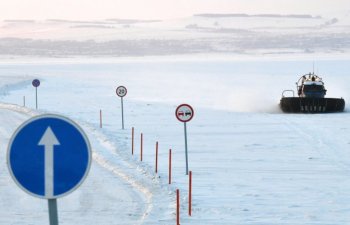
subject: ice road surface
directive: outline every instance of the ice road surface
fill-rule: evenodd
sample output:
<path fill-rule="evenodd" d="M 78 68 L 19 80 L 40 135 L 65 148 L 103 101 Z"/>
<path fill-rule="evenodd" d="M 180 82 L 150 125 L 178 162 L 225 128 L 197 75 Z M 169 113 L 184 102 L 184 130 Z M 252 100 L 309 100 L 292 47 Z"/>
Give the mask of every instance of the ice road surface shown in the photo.
<path fill-rule="evenodd" d="M 279 225 L 284 224 L 329 224 L 340 225 L 349 224 L 350 174 L 350 120 L 348 112 L 331 114 L 282 114 L 277 106 L 283 89 L 292 89 L 299 76 L 312 70 L 312 60 L 252 60 L 242 61 L 210 59 L 175 60 L 160 58 L 137 58 L 105 63 L 18 63 L 0 65 L 1 89 L 8 84 L 7 89 L 2 92 L 0 110 L 0 148 L 3 155 L 0 159 L 0 199 L 0 224 L 47 224 L 47 203 L 28 196 L 17 188 L 7 172 L 5 158 L 7 142 L 14 130 L 20 123 L 34 114 L 46 112 L 63 114 L 77 121 L 88 134 L 93 146 L 94 160 L 90 175 L 80 189 L 59 201 L 60 220 L 66 224 L 175 224 L 175 207 L 174 190 L 179 187 L 181 196 L 181 224 L 216 224 L 220 225 L 239 224 Z M 328 96 L 345 98 L 348 104 L 350 85 L 349 60 L 317 60 L 315 71 L 325 80 Z M 187 216 L 188 191 L 184 160 L 183 125 L 175 119 L 174 110 L 180 103 L 190 103 L 194 108 L 196 117 L 187 125 L 189 137 L 189 164 L 193 174 L 193 217 Z M 120 85 L 128 87 L 128 95 L 124 98 L 126 130 L 121 130 L 120 111 L 120 100 L 115 94 L 115 88 Z M 29 83 L 34 76 L 43 82 L 39 88 L 39 111 L 9 104 L 21 105 L 25 95 L 27 108 L 35 107 L 33 87 Z M 169 147 L 173 149 L 173 185 L 167 185 L 167 160 Z M 160 156 L 159 175 L 154 174 L 155 141 L 160 142 Z M 144 162 L 139 163 L 139 133 L 144 132 Z M 131 127 L 136 127 L 135 155 L 131 157 Z M 101 108 L 104 116 L 103 129 L 99 128 L 99 112 Z"/>

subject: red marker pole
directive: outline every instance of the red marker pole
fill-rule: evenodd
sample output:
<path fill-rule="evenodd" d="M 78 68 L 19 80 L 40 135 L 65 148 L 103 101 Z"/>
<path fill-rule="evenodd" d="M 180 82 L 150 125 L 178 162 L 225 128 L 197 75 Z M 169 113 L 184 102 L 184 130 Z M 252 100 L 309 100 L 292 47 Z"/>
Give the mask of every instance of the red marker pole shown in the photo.
<path fill-rule="evenodd" d="M 177 189 L 176 192 L 177 197 L 176 216 L 177 225 L 180 225 L 180 196 L 179 189 Z"/>
<path fill-rule="evenodd" d="M 171 171 L 172 173 L 171 169 L 171 165 L 172 151 L 173 150 L 169 149 L 169 184 L 171 184 Z"/>
<path fill-rule="evenodd" d="M 192 171 L 189 171 L 189 213 L 188 211 L 189 215 L 190 216 L 191 216 L 192 206 Z"/>
<path fill-rule="evenodd" d="M 158 173 L 158 142 L 156 142 L 156 156 L 155 169 L 155 173 Z"/>
<path fill-rule="evenodd" d="M 132 127 L 132 144 L 131 142 L 132 146 L 132 156 L 134 153 L 134 127 Z"/>
<path fill-rule="evenodd" d="M 141 140 L 140 155 L 140 161 L 143 161 L 143 133 L 141 133 Z"/>
<path fill-rule="evenodd" d="M 100 128 L 102 128 L 102 110 L 100 110 Z"/>

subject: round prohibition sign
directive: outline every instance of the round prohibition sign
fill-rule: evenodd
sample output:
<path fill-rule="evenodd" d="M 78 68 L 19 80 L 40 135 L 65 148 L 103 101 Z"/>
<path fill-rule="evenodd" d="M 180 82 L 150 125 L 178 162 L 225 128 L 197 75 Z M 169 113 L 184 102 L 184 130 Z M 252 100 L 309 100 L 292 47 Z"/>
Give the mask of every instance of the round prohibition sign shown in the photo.
<path fill-rule="evenodd" d="M 117 86 L 116 93 L 119 97 L 123 97 L 126 96 L 127 92 L 127 91 L 126 87 L 122 86 L 119 86 L 118 88 Z"/>
<path fill-rule="evenodd" d="M 192 119 L 194 115 L 194 111 L 192 107 L 190 105 L 186 104 L 181 104 L 176 108 L 175 115 L 178 120 L 182 122 L 188 122 Z"/>

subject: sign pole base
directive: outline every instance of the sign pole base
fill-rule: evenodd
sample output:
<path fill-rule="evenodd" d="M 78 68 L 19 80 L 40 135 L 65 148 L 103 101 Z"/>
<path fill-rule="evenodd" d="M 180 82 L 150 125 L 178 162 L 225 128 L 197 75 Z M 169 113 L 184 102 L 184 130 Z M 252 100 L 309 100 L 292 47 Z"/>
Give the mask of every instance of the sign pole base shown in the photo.
<path fill-rule="evenodd" d="M 48 199 L 49 216 L 50 225 L 58 225 L 58 215 L 57 204 L 57 200 L 55 199 Z"/>

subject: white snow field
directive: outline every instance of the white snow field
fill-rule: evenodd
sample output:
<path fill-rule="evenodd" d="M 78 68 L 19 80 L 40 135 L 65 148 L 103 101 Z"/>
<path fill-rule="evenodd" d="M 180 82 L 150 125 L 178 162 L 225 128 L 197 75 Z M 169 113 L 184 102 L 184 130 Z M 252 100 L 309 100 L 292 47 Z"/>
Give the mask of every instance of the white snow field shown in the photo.
<path fill-rule="evenodd" d="M 131 162 L 126 161 L 124 156 L 119 156 L 114 143 L 88 123 L 79 122 L 87 133 L 93 149 L 93 162 L 89 177 L 83 186 L 68 197 L 58 200 L 60 224 L 154 224 L 159 222 L 166 224 L 173 220 L 171 215 L 173 211 L 169 193 L 163 189 L 155 177 L 147 177 L 147 170 Z M 0 188 L 1 195 L 0 212 L 0 224 L 48 224 L 47 201 L 40 199 L 36 199 L 26 194 L 15 185 L 7 171 L 6 154 L 7 144 L 16 127 L 29 118 L 45 111 L 38 111 L 12 104 L 0 103 L 0 119 L 1 123 L 0 136 L 0 147 L 4 156 L 0 160 L 2 174 L 0 176 L 1 183 Z M 16 88 L 20 84 L 29 84 L 27 76 L 11 78 L 1 76 L 1 84 L 6 83 L 6 89 Z M 12 84 L 10 83 L 17 80 L 18 84 Z M 153 205 L 154 201 L 159 204 Z"/>
<path fill-rule="evenodd" d="M 68 197 L 64 198 L 58 200 L 59 214 L 59 220 L 60 224 L 146 224 L 144 223 L 154 224 L 152 217 L 153 211 L 158 211 L 156 221 L 165 221 L 164 224 L 171 220 L 168 216 L 162 217 L 170 201 L 166 193 L 161 200 L 157 200 L 158 205 L 153 206 L 152 202 L 162 195 L 154 197 L 152 192 L 157 191 L 160 195 L 159 186 L 155 181 L 139 175 L 141 169 L 121 159 L 114 150 L 116 148 L 106 138 L 92 127 L 88 127 L 87 124 L 82 123 L 88 134 L 91 143 L 93 147 L 93 162 L 89 177 L 83 186 Z M 36 199 L 26 194 L 16 186 L 7 172 L 7 165 L 5 161 L 6 157 L 1 157 L 1 169 L 3 172 L 0 177 L 1 181 L 1 204 L 0 206 L 1 224 L 48 224 L 47 201 L 40 199 Z M 16 126 L 38 113 L 23 107 L 0 103 L 1 125 L 1 148 L 5 155 L 7 147 L 6 145 Z M 161 204 L 163 200 L 166 204 Z"/>
<path fill-rule="evenodd" d="M 14 184 L 7 171 L 5 159 L 8 140 L 17 126 L 32 115 L 46 112 L 63 114 L 78 122 L 87 133 L 93 146 L 94 158 L 92 169 L 85 183 L 73 194 L 58 200 L 60 220 L 63 224 L 175 224 L 175 189 L 179 188 L 181 197 L 181 224 L 187 224 L 296 225 L 339 225 L 350 224 L 350 150 L 350 116 L 347 105 L 345 112 L 329 114 L 283 114 L 277 106 L 283 89 L 293 89 L 299 76 L 312 71 L 312 65 L 315 60 L 315 71 L 324 79 L 328 97 L 342 97 L 349 102 L 350 78 L 348 74 L 350 68 L 349 59 L 280 58 L 258 59 L 222 59 L 214 57 L 179 58 L 173 57 L 145 57 L 100 61 L 76 62 L 68 60 L 25 63 L 17 62 L 0 64 L 0 77 L 1 87 L 10 84 L 1 94 L 0 117 L 0 150 L 3 155 L 0 159 L 0 224 L 47 224 L 47 202 L 26 195 Z M 177 104 L 190 103 L 195 109 L 194 119 L 188 123 L 189 167 L 193 174 L 193 208 L 192 217 L 187 216 L 188 204 L 188 178 L 185 174 L 183 124 L 176 120 L 174 112 Z M 120 85 L 128 87 L 128 95 L 124 98 L 126 130 L 121 130 L 120 100 L 115 93 L 115 88 Z M 39 111 L 34 110 L 34 89 L 29 82 L 34 78 L 42 80 L 39 89 Z M 173 183 L 168 185 L 168 148 L 173 149 Z M 155 141 L 159 141 L 159 175 L 154 174 Z M 144 134 L 144 160 L 140 163 L 140 131 Z M 135 155 L 131 156 L 131 127 L 135 127 Z M 103 127 L 99 128 L 99 109 L 103 112 Z M 21 106 L 26 95 L 26 107 Z"/>

